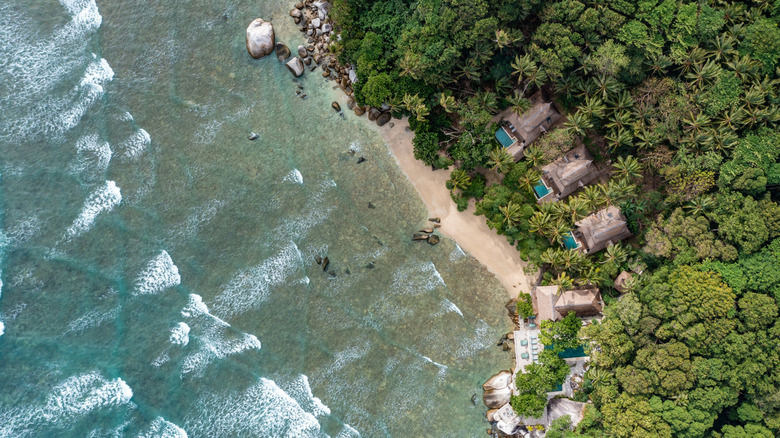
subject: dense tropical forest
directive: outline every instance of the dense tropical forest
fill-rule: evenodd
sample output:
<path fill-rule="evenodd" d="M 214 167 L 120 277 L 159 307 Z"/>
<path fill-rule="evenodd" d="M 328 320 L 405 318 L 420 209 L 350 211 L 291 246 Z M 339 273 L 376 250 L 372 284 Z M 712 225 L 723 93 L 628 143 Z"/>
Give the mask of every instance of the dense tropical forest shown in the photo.
<path fill-rule="evenodd" d="M 780 205 L 780 134 L 775 132 L 780 122 L 780 1 L 584 0 L 334 0 L 332 12 L 342 38 L 335 48 L 341 62 L 355 65 L 359 81 L 353 89 L 360 105 L 388 105 L 396 115 L 410 115 L 416 158 L 438 169 L 453 169 L 448 186 L 460 210 L 476 200 L 476 213 L 517 248 L 532 269 L 542 268 L 544 284 L 600 286 L 607 305 L 603 322 L 579 329 L 579 324 L 564 323 L 560 332 L 588 340 L 592 362 L 580 397 L 593 403 L 574 432 L 560 422 L 547 432 L 549 437 L 771 437 L 780 435 Z M 558 202 L 537 204 L 531 188 L 540 180 L 540 168 L 576 145 L 585 145 L 607 176 Z M 527 111 L 536 95 L 553 102 L 564 116 L 563 123 L 535 140 L 516 164 L 496 140 L 496 113 L 509 108 L 519 115 Z M 620 206 L 635 237 L 589 257 L 559 245 L 574 223 L 607 205 Z M 531 393 L 517 408 L 535 410 L 533 389 L 559 379 L 560 363 L 551 353 L 542 357 L 542 372 L 517 378 Z M 614 278 L 623 270 L 634 272 L 621 295 L 612 288 Z"/>

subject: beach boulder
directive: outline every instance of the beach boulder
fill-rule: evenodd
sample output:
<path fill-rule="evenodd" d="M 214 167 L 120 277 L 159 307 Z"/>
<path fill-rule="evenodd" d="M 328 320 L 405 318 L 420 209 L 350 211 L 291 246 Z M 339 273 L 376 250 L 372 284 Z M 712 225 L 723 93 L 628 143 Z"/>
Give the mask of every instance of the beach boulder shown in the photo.
<path fill-rule="evenodd" d="M 389 122 L 391 120 L 391 116 L 390 113 L 384 112 L 377 117 L 376 122 L 378 126 L 382 126 Z"/>
<path fill-rule="evenodd" d="M 484 391 L 483 396 L 483 403 L 490 409 L 494 409 L 499 408 L 510 402 L 511 392 L 510 386 L 512 377 L 511 372 L 505 370 L 493 375 L 483 386 Z"/>
<path fill-rule="evenodd" d="M 302 61 L 299 57 L 293 57 L 286 65 L 290 71 L 295 77 L 299 77 L 303 74 L 304 70 L 304 65 Z"/>
<path fill-rule="evenodd" d="M 308 55 L 308 53 L 305 46 L 301 45 L 300 44 L 297 48 L 298 55 L 303 58 L 307 57 Z"/>
<path fill-rule="evenodd" d="M 254 58 L 261 58 L 271 53 L 274 49 L 274 31 L 271 22 L 266 21 L 261 18 L 257 18 L 250 23 L 246 31 L 247 49 L 250 55 Z"/>
<path fill-rule="evenodd" d="M 379 109 L 372 107 L 370 107 L 368 111 L 368 117 L 370 121 L 376 121 L 378 117 L 379 117 L 381 113 Z"/>
<path fill-rule="evenodd" d="M 290 57 L 291 53 L 290 49 L 284 44 L 280 42 L 276 44 L 275 48 L 275 52 L 280 62 L 284 62 L 286 59 Z"/>

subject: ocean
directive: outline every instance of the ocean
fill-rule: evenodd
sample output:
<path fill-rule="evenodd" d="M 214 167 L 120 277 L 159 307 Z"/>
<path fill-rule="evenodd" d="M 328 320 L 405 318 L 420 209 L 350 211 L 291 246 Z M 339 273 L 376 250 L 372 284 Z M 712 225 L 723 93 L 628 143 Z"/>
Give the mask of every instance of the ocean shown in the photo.
<path fill-rule="evenodd" d="M 428 225 L 426 210 L 373 126 L 349 112 L 342 119 L 329 104 L 346 98 L 315 70 L 297 81 L 273 55 L 254 61 L 245 50 L 245 28 L 257 16 L 273 22 L 277 38 L 294 50 L 304 39 L 288 15 L 291 1 L 181 0 L 5 0 L 0 3 L 0 259 L 0 437 L 390 437 L 464 437 L 485 435 L 481 383 L 512 360 L 495 343 L 512 326 L 503 309 L 507 294 L 496 279 L 448 238 L 435 246 L 411 241 L 411 233 Z M 331 275 L 314 262 L 316 256 L 329 257 Z M 307 99 L 294 94 L 300 83 Z"/>

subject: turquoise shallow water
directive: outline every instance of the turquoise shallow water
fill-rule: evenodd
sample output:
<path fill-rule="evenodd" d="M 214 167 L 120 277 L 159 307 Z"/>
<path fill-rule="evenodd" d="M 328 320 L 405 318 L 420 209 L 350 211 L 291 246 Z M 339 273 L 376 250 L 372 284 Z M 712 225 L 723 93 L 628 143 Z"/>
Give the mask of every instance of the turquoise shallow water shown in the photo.
<path fill-rule="evenodd" d="M 309 98 L 297 99 L 291 75 L 273 56 L 253 61 L 245 51 L 244 30 L 257 15 L 274 21 L 277 38 L 294 49 L 302 38 L 287 15 L 290 2 L 178 1 L 10 0 L 0 4 L 0 201 L 2 216 L 2 294 L 0 298 L 0 436 L 333 436 L 478 436 L 484 434 L 484 410 L 469 401 L 484 380 L 511 360 L 494 344 L 511 326 L 500 310 L 507 296 L 496 279 L 447 239 L 435 247 L 410 242 L 411 233 L 426 224 L 426 211 L 375 131 L 349 113 L 343 120 L 329 108 L 332 99 L 344 100 L 319 74 L 308 74 L 300 81 Z M 328 255 L 336 277 L 324 273 L 313 261 L 316 255 Z M 245 139 L 251 131 L 261 134 L 256 142 Z"/>

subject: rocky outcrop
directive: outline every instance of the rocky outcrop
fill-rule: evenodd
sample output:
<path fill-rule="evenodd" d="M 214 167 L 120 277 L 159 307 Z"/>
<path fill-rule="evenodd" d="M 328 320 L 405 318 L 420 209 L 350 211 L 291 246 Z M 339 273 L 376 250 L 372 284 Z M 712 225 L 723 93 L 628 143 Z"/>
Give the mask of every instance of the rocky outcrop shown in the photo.
<path fill-rule="evenodd" d="M 290 71 L 295 77 L 299 77 L 303 74 L 304 70 L 304 65 L 302 61 L 299 57 L 295 57 L 289 61 L 286 65 Z"/>
<path fill-rule="evenodd" d="M 271 22 L 266 21 L 261 18 L 257 18 L 250 23 L 246 31 L 247 49 L 250 55 L 254 58 L 260 58 L 269 54 L 274 50 L 274 31 Z"/>
<path fill-rule="evenodd" d="M 495 409 L 501 407 L 510 402 L 511 391 L 510 387 L 512 375 L 510 371 L 504 370 L 492 376 L 483 386 L 484 393 L 483 396 L 483 403 L 490 409 Z"/>

